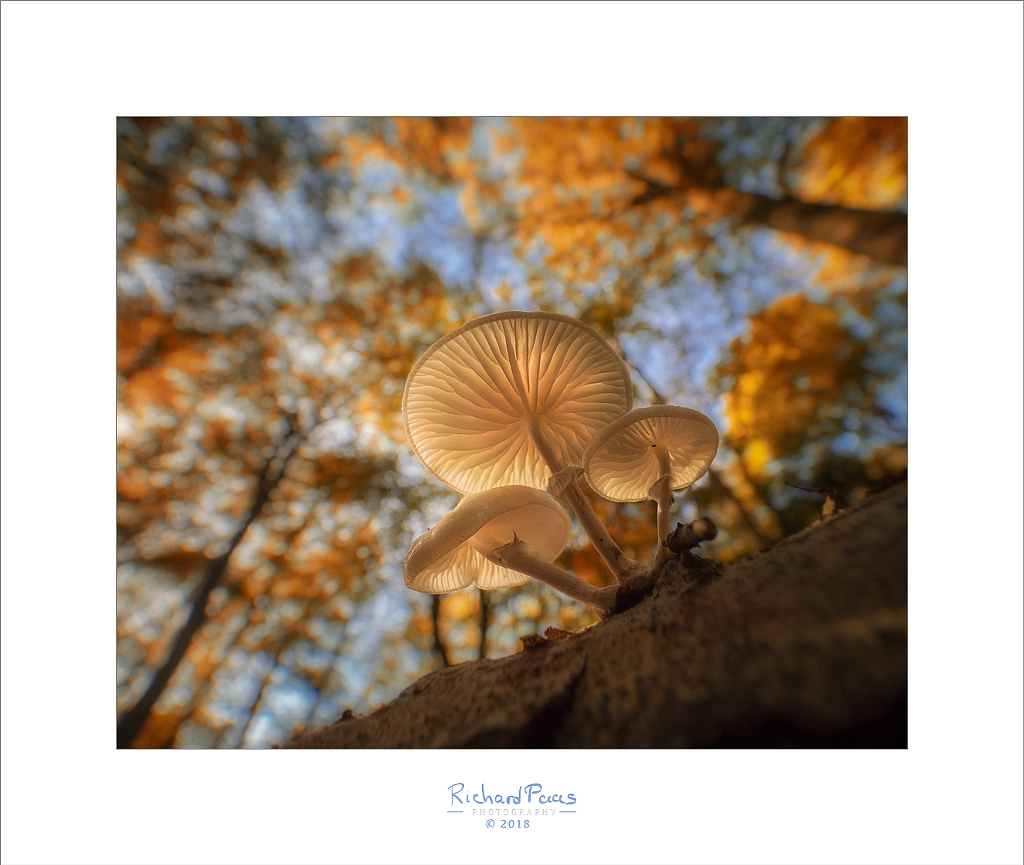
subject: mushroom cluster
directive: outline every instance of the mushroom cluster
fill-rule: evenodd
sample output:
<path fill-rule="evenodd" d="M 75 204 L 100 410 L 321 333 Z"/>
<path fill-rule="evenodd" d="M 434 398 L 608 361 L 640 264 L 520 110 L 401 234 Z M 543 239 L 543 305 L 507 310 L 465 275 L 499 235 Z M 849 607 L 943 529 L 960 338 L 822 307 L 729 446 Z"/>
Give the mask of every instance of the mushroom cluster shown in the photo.
<path fill-rule="evenodd" d="M 594 492 L 614 502 L 654 500 L 658 503 L 658 565 L 667 554 L 668 517 L 673 491 L 689 486 L 706 473 L 718 449 L 718 432 L 711 420 L 696 410 L 669 406 L 632 410 L 632 383 L 625 363 L 599 334 L 578 320 L 552 313 L 512 311 L 481 317 L 453 331 L 429 348 L 410 371 L 403 396 L 403 416 L 410 446 L 433 476 L 465 495 L 452 512 L 414 542 L 403 567 L 408 588 L 437 595 L 474 584 L 483 589 L 505 588 L 538 579 L 605 615 L 614 610 L 617 585 L 597 588 L 553 564 L 569 539 L 571 521 L 554 496 L 564 498 L 619 584 L 640 578 L 650 570 L 625 555 L 605 529 L 577 480 L 583 474 Z"/>

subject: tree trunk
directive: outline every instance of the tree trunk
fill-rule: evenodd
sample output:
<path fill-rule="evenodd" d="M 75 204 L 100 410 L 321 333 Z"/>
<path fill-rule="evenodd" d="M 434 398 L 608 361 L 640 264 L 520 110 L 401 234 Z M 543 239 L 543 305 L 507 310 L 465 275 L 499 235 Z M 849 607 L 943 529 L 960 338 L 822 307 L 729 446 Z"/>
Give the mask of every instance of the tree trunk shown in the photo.
<path fill-rule="evenodd" d="M 258 479 L 253 503 L 242 524 L 231 539 L 227 551 L 210 564 L 192 600 L 192 608 L 185 624 L 175 638 L 167 657 L 136 704 L 122 715 L 117 724 L 116 735 L 117 748 L 129 748 L 142 729 L 153 707 L 161 696 L 192 642 L 193 637 L 206 620 L 206 609 L 210 594 L 223 577 L 231 556 L 252 523 L 260 514 L 274 488 L 282 476 L 288 461 L 307 434 L 294 434 L 279 447 L 276 456 L 266 463 Z M 277 472 L 272 470 L 276 462 L 278 466 Z"/>
<path fill-rule="evenodd" d="M 804 202 L 794 198 L 774 199 L 765 196 L 729 190 L 714 194 L 745 223 L 762 224 L 779 231 L 798 234 L 812 241 L 829 243 L 887 264 L 907 267 L 908 224 L 906 215 L 899 212 L 865 210 Z"/>
<path fill-rule="evenodd" d="M 903 483 L 729 568 L 694 557 L 670 558 L 659 573 L 653 593 L 629 609 L 587 629 L 501 659 L 465 663 L 424 676 L 380 711 L 301 736 L 290 747 L 314 748 L 485 747 L 671 748 L 686 747 L 907 747 L 907 484 Z"/>

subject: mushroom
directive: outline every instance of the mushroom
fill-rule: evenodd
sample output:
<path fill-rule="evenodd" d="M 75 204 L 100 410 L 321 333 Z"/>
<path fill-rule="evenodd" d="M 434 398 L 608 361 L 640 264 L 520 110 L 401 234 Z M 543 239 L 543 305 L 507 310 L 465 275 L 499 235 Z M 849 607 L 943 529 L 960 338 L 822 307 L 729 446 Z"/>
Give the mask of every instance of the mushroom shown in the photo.
<path fill-rule="evenodd" d="M 662 544 L 669 534 L 669 510 L 673 500 L 671 492 L 691 485 L 708 471 L 717 452 L 719 441 L 718 431 L 711 419 L 696 410 L 674 406 L 655 406 L 632 411 L 609 424 L 589 445 L 584 456 L 586 477 L 591 487 L 602 496 L 612 501 L 635 502 L 650 498 L 658 502 L 658 529 L 659 545 L 656 566 L 664 560 L 668 552 Z"/>
<path fill-rule="evenodd" d="M 524 485 L 564 495 L 600 554 L 619 579 L 641 567 L 626 557 L 607 533 L 577 483 L 584 449 L 595 434 L 632 407 L 632 383 L 624 362 L 596 332 L 578 320 L 554 313 L 514 311 L 485 316 L 462 326 L 432 345 L 413 367 L 407 380 L 402 402 L 405 426 L 413 450 L 433 476 L 459 491 L 470 494 L 505 485 Z"/>
<path fill-rule="evenodd" d="M 532 578 L 541 580 L 566 595 L 594 607 L 603 615 L 612 608 L 618 588 L 614 586 L 598 588 L 552 564 L 570 537 L 571 524 L 567 514 L 551 495 L 531 487 L 515 485 L 492 489 L 466 496 L 430 530 L 415 540 L 405 560 L 403 569 L 407 587 L 420 592 L 438 594 L 463 588 L 475 582 L 480 589 L 494 589 L 522 585 Z"/>

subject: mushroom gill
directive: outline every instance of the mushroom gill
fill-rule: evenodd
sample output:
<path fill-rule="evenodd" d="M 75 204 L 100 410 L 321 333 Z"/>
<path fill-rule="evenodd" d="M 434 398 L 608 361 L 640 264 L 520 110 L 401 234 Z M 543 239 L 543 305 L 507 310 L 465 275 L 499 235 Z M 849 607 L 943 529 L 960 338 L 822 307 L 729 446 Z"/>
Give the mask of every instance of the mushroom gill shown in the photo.
<path fill-rule="evenodd" d="M 631 409 L 632 385 L 625 363 L 595 331 L 575 319 L 553 313 L 533 312 L 507 312 L 486 316 L 462 326 L 431 346 L 410 371 L 403 397 L 403 414 L 410 444 L 427 469 L 441 481 L 466 494 L 510 484 L 546 489 L 549 478 L 560 469 L 581 463 L 585 447 L 599 430 Z"/>

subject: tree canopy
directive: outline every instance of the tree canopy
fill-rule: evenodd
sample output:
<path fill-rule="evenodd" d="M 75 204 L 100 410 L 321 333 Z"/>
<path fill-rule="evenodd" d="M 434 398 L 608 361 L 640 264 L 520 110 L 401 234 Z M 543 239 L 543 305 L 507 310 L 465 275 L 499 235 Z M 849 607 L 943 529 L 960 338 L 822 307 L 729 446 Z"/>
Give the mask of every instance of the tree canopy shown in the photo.
<path fill-rule="evenodd" d="M 438 338 L 479 315 L 511 309 L 544 310 L 577 317 L 611 341 L 631 370 L 637 406 L 666 402 L 696 408 L 714 418 L 723 439 L 712 473 L 679 498 L 677 519 L 709 514 L 721 530 L 704 554 L 730 563 L 810 524 L 820 515 L 826 489 L 852 502 L 902 474 L 907 460 L 907 119 L 847 118 L 386 118 L 121 118 L 117 125 L 117 709 L 122 716 L 143 697 L 185 627 L 193 629 L 133 744 L 139 747 L 266 747 L 352 712 L 370 712 L 426 672 L 446 664 L 515 652 L 520 638 L 552 626 L 571 631 L 594 621 L 589 610 L 538 583 L 486 593 L 470 588 L 434 599 L 405 589 L 401 565 L 412 540 L 452 508 L 459 496 L 425 471 L 406 443 L 400 405 L 405 379 L 417 358 Z M 649 562 L 656 538 L 652 503 L 618 504 L 590 497 L 626 555 Z M 612 577 L 576 524 L 559 564 L 598 586 Z"/>

